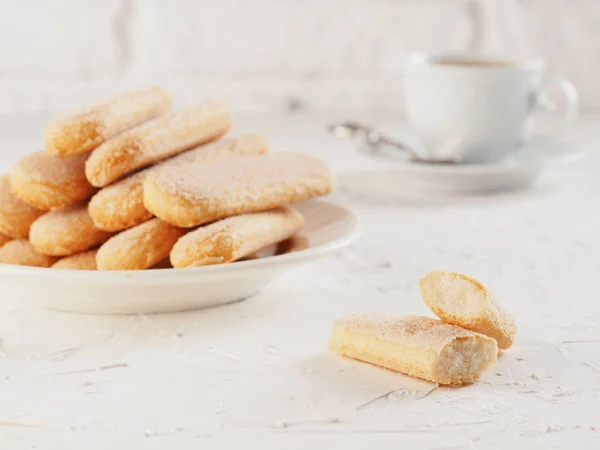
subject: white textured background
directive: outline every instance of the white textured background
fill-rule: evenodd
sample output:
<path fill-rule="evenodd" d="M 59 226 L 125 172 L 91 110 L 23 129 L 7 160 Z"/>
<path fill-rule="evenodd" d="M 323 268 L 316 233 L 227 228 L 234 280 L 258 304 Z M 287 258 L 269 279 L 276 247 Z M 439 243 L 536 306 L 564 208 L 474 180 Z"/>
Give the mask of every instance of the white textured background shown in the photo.
<path fill-rule="evenodd" d="M 600 111 L 600 87 L 596 74 L 600 72 L 600 0 L 482 0 L 481 14 L 476 14 L 471 0 L 63 0 L 0 0 L 0 113 L 61 110 L 118 90 L 151 82 L 172 88 L 180 102 L 193 102 L 206 97 L 223 98 L 236 110 L 270 112 L 303 110 L 309 112 L 335 111 L 394 112 L 402 110 L 398 83 L 402 58 L 410 50 L 453 51 L 465 49 L 482 39 L 486 47 L 548 57 L 552 70 L 572 79 L 580 91 L 585 111 Z"/>

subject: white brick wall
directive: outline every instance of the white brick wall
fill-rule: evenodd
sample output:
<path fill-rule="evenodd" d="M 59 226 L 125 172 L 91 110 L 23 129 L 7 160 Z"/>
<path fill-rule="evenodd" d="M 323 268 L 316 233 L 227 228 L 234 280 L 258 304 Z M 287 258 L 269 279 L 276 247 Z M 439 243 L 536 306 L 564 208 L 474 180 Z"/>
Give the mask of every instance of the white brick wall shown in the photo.
<path fill-rule="evenodd" d="M 118 42 L 115 34 L 107 31 L 113 28 L 114 17 L 120 5 L 118 0 L 111 0 L 103 2 L 83 2 L 79 0 L 1 2 L 3 14 L 0 14 L 0 64 L 6 77 L 40 76 L 72 78 L 77 77 L 92 77 L 109 74 L 118 63 Z M 67 21 L 68 17 L 78 19 Z"/>
<path fill-rule="evenodd" d="M 204 97 L 221 97 L 238 110 L 265 112 L 293 110 L 382 112 L 402 110 L 398 83 L 402 55 L 411 50 L 456 51 L 466 48 L 475 36 L 483 36 L 488 47 L 504 42 L 513 50 L 547 57 L 553 70 L 572 78 L 581 92 L 584 108 L 591 111 L 600 110 L 600 87 L 595 79 L 600 67 L 600 0 L 484 0 L 484 19 L 495 21 L 496 27 L 481 28 L 474 19 L 470 0 L 83 0 L 0 0 L 0 113 L 65 109 L 118 90 L 149 83 L 163 84 L 173 90 L 180 104 L 192 103 Z"/>
<path fill-rule="evenodd" d="M 162 74 L 239 77 L 246 75 L 261 77 L 368 77 L 387 74 L 396 69 L 397 55 L 416 46 L 435 49 L 459 49 L 467 36 L 469 24 L 460 2 L 434 0 L 376 1 L 352 0 L 260 0 L 248 1 L 234 0 L 204 1 L 195 4 L 190 0 L 138 0 L 135 4 L 136 13 L 132 20 L 133 46 L 133 65 L 139 70 L 157 70 Z M 431 29 L 438 29 L 439 33 L 431 33 Z"/>

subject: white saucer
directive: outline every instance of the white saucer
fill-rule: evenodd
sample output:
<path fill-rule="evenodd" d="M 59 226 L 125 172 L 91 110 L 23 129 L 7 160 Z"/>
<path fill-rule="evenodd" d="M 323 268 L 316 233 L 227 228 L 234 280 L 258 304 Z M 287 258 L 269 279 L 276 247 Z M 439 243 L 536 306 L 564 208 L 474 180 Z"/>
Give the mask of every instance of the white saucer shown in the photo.
<path fill-rule="evenodd" d="M 286 270 L 336 251 L 352 243 L 359 235 L 357 219 L 349 210 L 325 201 L 307 201 L 293 206 L 305 215 L 306 226 L 302 233 L 308 239 L 308 247 L 303 250 L 275 256 L 220 265 L 183 269 L 161 269 L 142 271 L 105 272 L 61 270 L 0 264 L 0 284 L 3 297 L 13 294 L 21 304 L 32 304 L 52 309 L 72 312 L 98 314 L 142 314 L 181 311 L 223 304 L 246 298 L 257 293 L 266 285 Z"/>
<path fill-rule="evenodd" d="M 403 181 L 411 185 L 429 190 L 452 192 L 479 192 L 494 191 L 523 188 L 533 183 L 547 166 L 551 164 L 563 164 L 578 161 L 584 158 L 586 153 L 580 145 L 571 141 L 538 137 L 533 139 L 513 155 L 500 162 L 485 164 L 467 164 L 463 165 L 411 163 L 405 157 L 396 155 L 393 150 L 386 151 L 378 150 L 372 153 L 393 162 L 392 168 Z"/>

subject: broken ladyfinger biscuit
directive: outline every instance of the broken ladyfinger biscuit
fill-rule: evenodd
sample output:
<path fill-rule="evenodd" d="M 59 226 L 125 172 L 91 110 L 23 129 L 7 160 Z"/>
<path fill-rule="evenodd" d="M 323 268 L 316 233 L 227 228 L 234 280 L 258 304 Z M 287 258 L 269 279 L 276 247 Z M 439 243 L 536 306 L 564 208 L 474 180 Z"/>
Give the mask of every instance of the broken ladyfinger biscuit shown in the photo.
<path fill-rule="evenodd" d="M 172 102 L 170 94 L 159 88 L 154 88 L 120 94 L 105 102 L 91 106 L 80 112 L 60 118 L 49 125 L 45 131 L 44 140 L 47 150 L 54 155 L 63 156 L 89 151 L 122 132 L 159 116 L 168 111 Z"/>
<path fill-rule="evenodd" d="M 283 207 L 264 212 L 245 214 L 227 218 L 199 228 L 186 234 L 177 241 L 170 254 L 170 259 L 173 267 L 178 268 L 226 263 L 235 261 L 285 239 L 295 234 L 304 226 L 304 220 L 300 213 L 289 208 Z"/>
<path fill-rule="evenodd" d="M 69 207 L 91 197 L 98 190 L 88 182 L 85 176 L 85 161 L 90 153 L 84 153 L 62 157 L 55 156 L 45 151 L 41 151 L 29 155 L 19 160 L 10 173 L 10 181 L 13 194 L 35 208 L 47 211 L 51 209 Z"/>
<path fill-rule="evenodd" d="M 176 241 L 188 231 L 175 227 L 156 218 L 154 218 L 137 226 L 121 232 L 110 239 L 100 247 L 96 256 L 98 270 L 141 270 L 150 268 L 167 258 Z"/>
<path fill-rule="evenodd" d="M 517 330 L 515 319 L 503 309 L 483 285 L 477 281 L 464 275 L 452 272 L 434 271 L 423 277 L 420 281 L 420 287 L 422 298 L 429 309 L 444 322 L 459 326 L 494 338 L 498 343 L 498 347 L 503 350 L 509 348 L 514 342 Z"/>
<path fill-rule="evenodd" d="M 15 239 L 23 239 L 28 237 L 31 224 L 45 212 L 28 204 L 17 197 L 13 193 L 8 175 L 5 175 L 0 178 L 0 232 Z"/>
<path fill-rule="evenodd" d="M 180 227 L 193 227 L 234 215 L 263 211 L 326 194 L 332 191 L 334 184 L 333 176 L 327 165 L 318 158 L 304 154 L 279 152 L 263 156 L 240 158 L 233 161 L 219 161 L 203 164 L 192 163 L 181 166 L 169 166 L 156 171 L 149 175 L 144 183 L 144 204 L 153 214 L 167 222 Z"/>
<path fill-rule="evenodd" d="M 8 242 L 0 248 L 0 263 L 7 264 L 41 267 L 49 267 L 57 261 L 57 257 L 40 254 L 32 245 L 29 241 L 25 239 L 20 240 L 12 240 Z"/>
<path fill-rule="evenodd" d="M 80 253 L 74 255 L 61 258 L 55 263 L 50 267 L 54 269 L 77 270 L 97 270 L 96 259 L 97 249 L 90 250 Z"/>
<path fill-rule="evenodd" d="M 89 212 L 96 226 L 101 229 L 109 231 L 120 231 L 137 225 L 149 219 L 153 216 L 145 207 L 143 203 L 143 182 L 149 174 L 169 165 L 176 165 L 194 161 L 199 162 L 207 162 L 229 158 L 264 154 L 268 149 L 268 143 L 266 139 L 257 135 L 242 135 L 213 142 L 185 152 L 169 159 L 157 165 L 143 170 L 104 188 L 94 195 L 89 204 Z"/>
<path fill-rule="evenodd" d="M 88 213 L 87 205 L 73 207 L 51 211 L 38 218 L 32 225 L 30 231 L 30 241 L 37 251 L 43 254 L 57 256 L 68 256 L 83 252 L 106 241 L 113 234 L 96 228 Z"/>
<path fill-rule="evenodd" d="M 116 136 L 102 144 L 94 150 L 86 163 L 86 175 L 91 184 L 98 187 L 104 187 L 137 170 L 168 158 L 198 145 L 212 141 L 224 135 L 231 128 L 231 119 L 229 110 L 224 104 L 217 102 L 205 102 L 200 105 L 181 112 L 153 120 Z"/>
<path fill-rule="evenodd" d="M 328 344 L 330 349 L 342 355 L 373 364 L 437 383 L 448 385 L 458 385 L 473 382 L 497 359 L 498 348 L 495 340 L 484 335 L 430 318 L 419 316 L 393 316 L 381 314 L 359 314 L 342 318 L 335 322 Z"/>

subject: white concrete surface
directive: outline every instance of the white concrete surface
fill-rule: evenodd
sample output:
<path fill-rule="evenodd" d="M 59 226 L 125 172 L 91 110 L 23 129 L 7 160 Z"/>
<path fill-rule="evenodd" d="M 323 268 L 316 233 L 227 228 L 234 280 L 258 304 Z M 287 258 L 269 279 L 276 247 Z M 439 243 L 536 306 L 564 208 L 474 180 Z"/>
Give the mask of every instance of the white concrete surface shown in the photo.
<path fill-rule="evenodd" d="M 595 155 L 585 163 L 546 173 L 536 186 L 526 191 L 473 197 L 429 196 L 399 185 L 392 169 L 355 152 L 352 144 L 328 137 L 323 130 L 326 121 L 316 118 L 237 118 L 234 132 L 254 131 L 267 134 L 277 148 L 294 148 L 321 154 L 337 171 L 341 182 L 332 199 L 352 208 L 361 217 L 364 235 L 350 251 L 290 272 L 255 297 L 230 306 L 182 314 L 136 317 L 96 317 L 57 313 L 26 307 L 0 293 L 0 449 L 146 449 L 239 448 L 290 449 L 303 448 L 388 449 L 596 449 L 600 447 L 600 278 L 600 215 L 597 208 L 600 200 L 599 119 L 581 120 L 576 137 L 589 146 Z M 435 268 L 455 270 L 477 277 L 496 291 L 499 300 L 516 316 L 520 328 L 517 342 L 476 384 L 458 389 L 438 388 L 428 383 L 335 356 L 325 348 L 331 323 L 344 312 L 375 311 L 428 314 L 419 297 L 417 283 L 420 276 Z M 21 154 L 38 147 L 43 121 L 17 117 L 0 121 L 1 158 L 5 170 Z M 396 120 L 390 117 L 377 123 L 391 130 Z"/>

